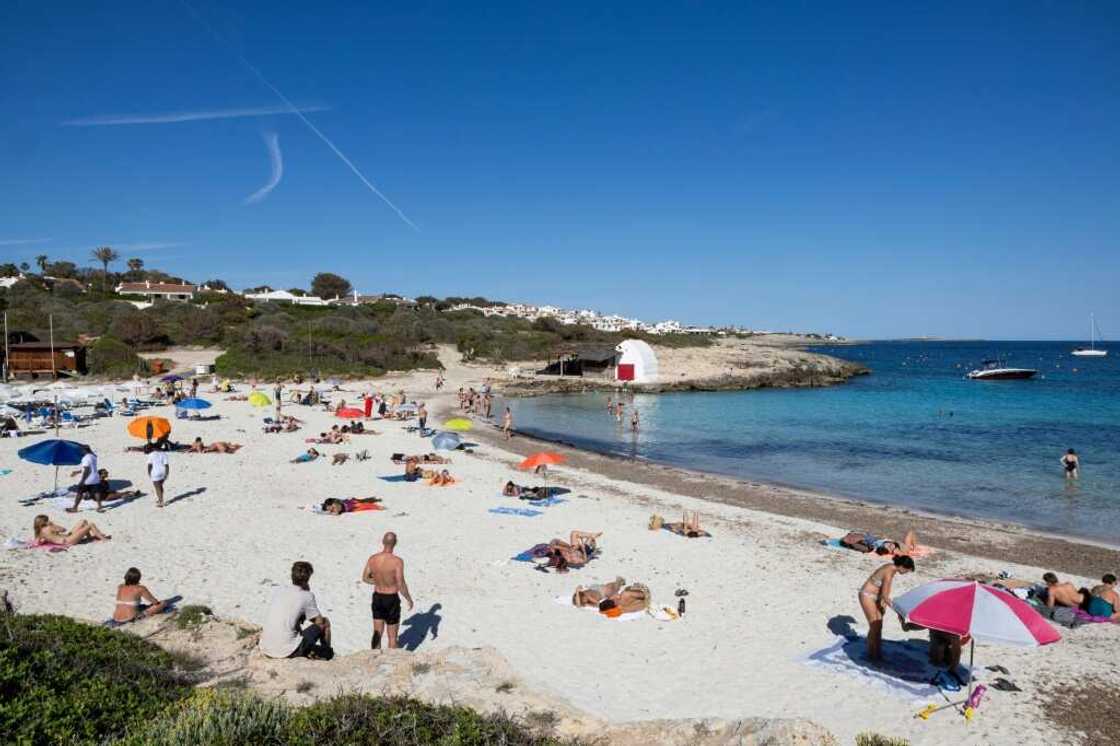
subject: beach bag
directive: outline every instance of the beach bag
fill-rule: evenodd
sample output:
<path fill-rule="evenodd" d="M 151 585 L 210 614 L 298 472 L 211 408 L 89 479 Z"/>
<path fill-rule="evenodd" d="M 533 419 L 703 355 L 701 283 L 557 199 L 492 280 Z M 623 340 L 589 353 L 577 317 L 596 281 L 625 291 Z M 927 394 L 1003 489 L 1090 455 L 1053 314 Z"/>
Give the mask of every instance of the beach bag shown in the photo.
<path fill-rule="evenodd" d="M 649 530 L 659 530 L 663 527 L 664 523 L 664 518 L 658 514 L 654 514 L 650 517 L 648 526 Z"/>

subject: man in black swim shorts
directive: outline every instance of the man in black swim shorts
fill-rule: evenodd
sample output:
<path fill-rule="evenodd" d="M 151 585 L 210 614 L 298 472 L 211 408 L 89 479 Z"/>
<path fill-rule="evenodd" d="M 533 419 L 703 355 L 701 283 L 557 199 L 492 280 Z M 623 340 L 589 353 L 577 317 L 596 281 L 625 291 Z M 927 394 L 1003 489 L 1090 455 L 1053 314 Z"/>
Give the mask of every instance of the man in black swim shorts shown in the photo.
<path fill-rule="evenodd" d="M 398 538 L 392 531 L 384 534 L 382 551 L 369 557 L 362 574 L 362 581 L 374 585 L 371 607 L 373 622 L 373 633 L 370 646 L 375 650 L 380 649 L 381 637 L 385 633 L 387 649 L 398 648 L 397 640 L 401 613 L 401 595 L 407 601 L 409 612 L 413 607 L 413 602 L 404 576 L 403 561 L 393 553 Z"/>

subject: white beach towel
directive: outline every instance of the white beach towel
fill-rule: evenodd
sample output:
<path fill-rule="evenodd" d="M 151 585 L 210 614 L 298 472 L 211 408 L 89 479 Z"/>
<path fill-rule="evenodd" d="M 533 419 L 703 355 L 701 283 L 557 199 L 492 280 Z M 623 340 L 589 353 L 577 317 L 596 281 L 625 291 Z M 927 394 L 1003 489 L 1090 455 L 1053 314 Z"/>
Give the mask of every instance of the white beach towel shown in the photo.
<path fill-rule="evenodd" d="M 47 499 L 47 502 L 53 507 L 60 510 L 66 511 L 73 507 L 75 496 L 59 496 Z M 96 502 L 92 499 L 84 498 L 79 505 L 78 512 L 89 511 L 96 511 Z M 113 509 L 124 504 L 129 501 L 123 498 L 103 502 L 103 508 L 108 509 Z"/>

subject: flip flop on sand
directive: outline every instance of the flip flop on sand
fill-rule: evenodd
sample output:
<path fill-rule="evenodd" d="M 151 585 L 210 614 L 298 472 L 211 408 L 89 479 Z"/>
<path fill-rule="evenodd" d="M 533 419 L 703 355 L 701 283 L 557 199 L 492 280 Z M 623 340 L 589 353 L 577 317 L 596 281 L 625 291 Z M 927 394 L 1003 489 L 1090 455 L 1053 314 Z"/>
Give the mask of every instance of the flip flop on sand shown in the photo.
<path fill-rule="evenodd" d="M 1006 692 L 1022 692 L 1022 689 L 1020 688 L 1012 682 L 1002 677 L 994 680 L 990 685 L 995 690 Z"/>

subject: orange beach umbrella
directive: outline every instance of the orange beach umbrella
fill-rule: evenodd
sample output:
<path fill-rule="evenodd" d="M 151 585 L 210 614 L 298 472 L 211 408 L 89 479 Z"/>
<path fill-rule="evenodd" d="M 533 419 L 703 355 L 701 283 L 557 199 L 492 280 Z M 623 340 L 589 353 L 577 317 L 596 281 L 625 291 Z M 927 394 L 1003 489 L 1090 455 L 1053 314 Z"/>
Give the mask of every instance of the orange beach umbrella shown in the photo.
<path fill-rule="evenodd" d="M 130 435 L 147 440 L 157 439 L 169 434 L 171 431 L 171 424 L 167 419 L 160 417 L 150 416 L 136 417 L 128 423 L 127 430 Z"/>
<path fill-rule="evenodd" d="M 534 469 L 543 465 L 556 464 L 560 464 L 565 461 L 565 457 L 560 454 L 552 452 L 538 452 L 529 456 L 519 464 L 519 469 Z"/>
<path fill-rule="evenodd" d="M 342 418 L 359 418 L 364 417 L 364 411 L 356 408 L 342 408 L 336 411 L 335 416 Z"/>

